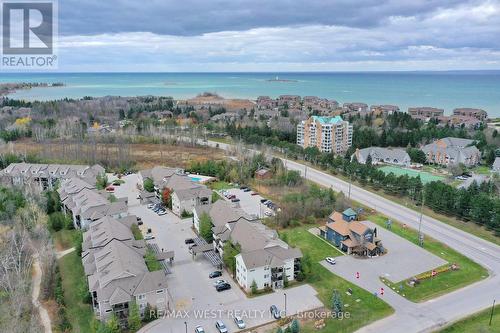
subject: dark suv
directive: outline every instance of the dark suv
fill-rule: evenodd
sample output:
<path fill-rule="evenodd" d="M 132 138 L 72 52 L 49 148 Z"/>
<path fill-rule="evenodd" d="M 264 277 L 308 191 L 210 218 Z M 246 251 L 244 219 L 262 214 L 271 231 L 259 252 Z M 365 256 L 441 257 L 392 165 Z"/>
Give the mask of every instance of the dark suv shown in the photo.
<path fill-rule="evenodd" d="M 215 271 L 209 274 L 209 278 L 215 278 L 220 277 L 222 276 L 222 272 L 220 271 Z"/>
<path fill-rule="evenodd" d="M 231 285 L 228 283 L 222 283 L 220 284 L 219 284 L 215 287 L 218 292 L 220 292 L 226 290 L 231 289 Z"/>

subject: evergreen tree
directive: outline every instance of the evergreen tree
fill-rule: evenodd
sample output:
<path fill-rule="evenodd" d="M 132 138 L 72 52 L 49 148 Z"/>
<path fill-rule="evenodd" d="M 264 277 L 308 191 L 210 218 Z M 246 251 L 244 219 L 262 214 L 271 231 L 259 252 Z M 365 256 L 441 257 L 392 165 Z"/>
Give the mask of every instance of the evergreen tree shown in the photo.
<path fill-rule="evenodd" d="M 297 319 L 294 319 L 291 324 L 291 332 L 294 333 L 300 333 L 300 328 L 299 323 Z"/>
<path fill-rule="evenodd" d="M 107 330 L 111 333 L 119 333 L 120 331 L 120 327 L 118 319 L 115 313 L 113 313 L 113 314 L 108 320 L 106 324 Z"/>
<path fill-rule="evenodd" d="M 128 327 L 130 331 L 135 332 L 141 327 L 141 318 L 138 305 L 135 301 L 131 301 L 133 302 L 130 302 L 129 310 L 128 323 Z"/>
<path fill-rule="evenodd" d="M 337 315 L 341 314 L 343 309 L 342 303 L 342 300 L 339 292 L 335 289 L 333 293 L 332 302 L 332 309 L 335 313 Z"/>

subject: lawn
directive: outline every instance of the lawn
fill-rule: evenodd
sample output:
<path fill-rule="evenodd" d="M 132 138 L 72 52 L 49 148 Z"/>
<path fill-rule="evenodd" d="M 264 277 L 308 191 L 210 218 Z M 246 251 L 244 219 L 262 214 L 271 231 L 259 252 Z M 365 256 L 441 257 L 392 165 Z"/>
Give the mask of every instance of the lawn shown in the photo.
<path fill-rule="evenodd" d="M 79 235 L 77 234 L 79 233 L 74 230 L 68 230 L 64 229 L 57 232 L 52 233 L 52 234 L 54 241 L 55 246 L 57 251 L 62 251 L 70 248 L 74 246 L 75 246 L 75 242 L 79 240 Z"/>
<path fill-rule="evenodd" d="M 303 327 L 301 332 L 308 333 L 312 332 L 329 333 L 337 332 L 342 333 L 353 332 L 362 327 L 372 322 L 387 316 L 393 313 L 393 309 L 386 303 L 369 292 L 333 274 L 318 262 L 328 256 L 337 256 L 341 255 L 339 252 L 327 243 L 307 231 L 311 226 L 304 226 L 291 229 L 281 230 L 280 235 L 286 239 L 290 245 L 299 247 L 303 253 L 308 253 L 312 260 L 312 274 L 305 281 L 315 288 L 318 293 L 318 297 L 322 301 L 326 308 L 331 308 L 333 290 L 339 289 L 343 305 L 348 304 L 344 309 L 345 313 L 349 312 L 350 317 L 342 319 L 328 319 L 326 322 L 327 326 L 323 329 L 318 331 L 313 327 L 314 323 L 312 322 Z M 346 292 L 350 287 L 353 292 L 349 297 Z"/>
<path fill-rule="evenodd" d="M 439 274 L 431 278 L 423 280 L 417 287 L 409 287 L 405 281 L 397 281 L 392 283 L 387 280 L 383 281 L 390 287 L 400 288 L 403 284 L 402 294 L 408 299 L 415 302 L 421 302 L 450 292 L 458 289 L 487 277 L 488 273 L 486 269 L 452 249 L 426 235 L 424 241 L 424 248 L 428 251 L 442 258 L 451 264 L 455 263 L 461 268 L 456 271 L 450 271 Z M 405 228 L 398 222 L 393 221 L 391 231 L 413 243 L 418 243 L 418 231 L 407 227 Z M 385 223 L 387 218 L 381 214 L 371 214 L 367 219 L 386 229 Z"/>
<path fill-rule="evenodd" d="M 66 306 L 67 316 L 72 326 L 72 332 L 78 332 L 85 333 L 90 332 L 90 324 L 93 317 L 93 312 L 90 304 L 83 303 L 83 293 L 87 290 L 85 276 L 81 260 L 75 251 L 71 253 L 66 255 L 58 261 L 61 275 L 64 294 L 64 298 Z"/>
<path fill-rule="evenodd" d="M 440 333 L 459 333 L 480 332 L 489 333 L 500 332 L 500 314 L 498 313 L 500 306 L 495 306 L 494 313 L 491 325 L 489 323 L 491 312 L 491 308 L 480 312 L 455 323 L 438 332 Z"/>
<path fill-rule="evenodd" d="M 229 184 L 228 182 L 222 181 L 216 181 L 210 183 L 209 186 L 212 190 L 221 190 L 234 188 L 234 186 Z"/>

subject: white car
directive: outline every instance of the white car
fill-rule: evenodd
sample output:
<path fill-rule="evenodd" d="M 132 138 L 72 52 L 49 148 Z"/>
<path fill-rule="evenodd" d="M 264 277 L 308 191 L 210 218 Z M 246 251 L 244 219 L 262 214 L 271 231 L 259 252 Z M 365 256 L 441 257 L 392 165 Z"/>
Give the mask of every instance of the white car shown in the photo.
<path fill-rule="evenodd" d="M 165 210 L 161 210 L 156 213 L 160 216 L 162 216 L 167 214 L 167 212 Z"/>
<path fill-rule="evenodd" d="M 147 205 L 147 208 L 150 209 L 154 208 L 155 205 L 152 203 L 151 203 Z"/>
<path fill-rule="evenodd" d="M 144 239 L 146 240 L 150 240 L 154 239 L 154 236 L 151 234 L 149 233 L 145 235 Z"/>
<path fill-rule="evenodd" d="M 205 333 L 205 332 L 202 326 L 198 326 L 196 327 L 194 332 L 197 333 Z"/>
<path fill-rule="evenodd" d="M 215 281 L 213 285 L 216 286 L 220 284 L 226 283 L 228 282 L 222 279 L 218 279 L 220 280 Z"/>
<path fill-rule="evenodd" d="M 219 333 L 228 333 L 228 331 L 224 323 L 220 320 L 218 320 L 215 325 Z"/>
<path fill-rule="evenodd" d="M 326 259 L 325 257 L 326 262 L 327 262 L 332 265 L 335 265 L 336 264 L 336 260 L 335 259 L 331 257 L 327 257 Z"/>
<path fill-rule="evenodd" d="M 236 325 L 239 329 L 243 329 L 247 326 L 246 325 L 242 318 L 238 316 L 235 316 L 234 321 Z"/>

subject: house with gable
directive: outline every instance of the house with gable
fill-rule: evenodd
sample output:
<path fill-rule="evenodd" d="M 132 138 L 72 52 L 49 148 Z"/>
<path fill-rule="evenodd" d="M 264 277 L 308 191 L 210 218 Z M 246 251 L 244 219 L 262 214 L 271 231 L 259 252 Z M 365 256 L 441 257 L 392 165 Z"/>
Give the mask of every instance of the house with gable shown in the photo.
<path fill-rule="evenodd" d="M 335 211 L 330 215 L 326 224 L 320 228 L 320 236 L 337 247 L 341 250 L 350 254 L 367 255 L 371 256 L 380 254 L 384 252 L 384 249 L 381 242 L 377 237 L 377 230 L 369 227 L 363 222 L 357 221 L 358 215 L 351 207 L 340 213 Z"/>

